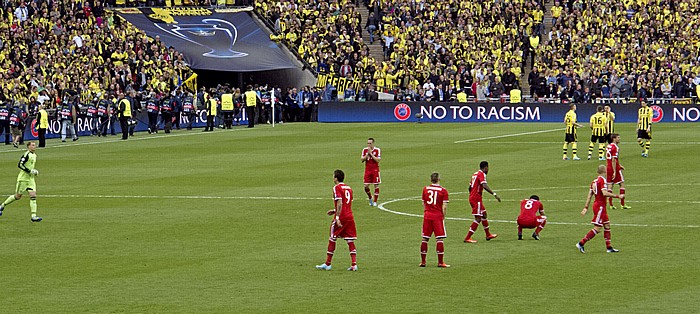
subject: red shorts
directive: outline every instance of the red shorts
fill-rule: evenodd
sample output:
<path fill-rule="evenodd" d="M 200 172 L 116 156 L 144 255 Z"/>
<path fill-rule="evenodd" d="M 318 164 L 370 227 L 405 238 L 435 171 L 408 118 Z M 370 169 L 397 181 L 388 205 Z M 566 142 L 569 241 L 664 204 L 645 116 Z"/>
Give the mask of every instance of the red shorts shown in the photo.
<path fill-rule="evenodd" d="M 434 234 L 436 239 L 447 238 L 444 220 L 433 220 L 423 219 L 422 236 L 424 238 L 430 238 Z"/>
<path fill-rule="evenodd" d="M 484 206 L 482 200 L 474 201 L 470 199 L 469 201 L 472 208 L 472 215 L 477 216 L 482 216 L 484 215 L 486 211 Z"/>
<path fill-rule="evenodd" d="M 535 228 L 542 224 L 542 222 L 546 222 L 546 216 L 532 216 L 530 217 L 518 218 L 517 221 L 518 226 L 522 227 L 523 228 Z"/>
<path fill-rule="evenodd" d="M 593 218 L 591 222 L 596 226 L 603 226 L 603 224 L 609 223 L 609 218 L 607 212 L 605 203 L 601 204 L 594 203 L 593 208 L 593 214 L 594 212 Z"/>
<path fill-rule="evenodd" d="M 617 184 L 622 183 L 624 182 L 624 178 L 622 174 L 622 170 L 619 170 L 615 171 L 615 178 L 613 181 L 613 171 L 612 169 L 608 169 L 607 172 L 607 178 L 606 176 L 607 183 Z"/>
<path fill-rule="evenodd" d="M 379 170 L 375 170 L 377 171 L 365 171 L 364 176 L 364 184 L 379 184 L 381 183 L 381 179 Z"/>
<path fill-rule="evenodd" d="M 338 227 L 335 220 L 331 223 L 330 232 L 330 238 L 342 238 L 346 240 L 357 239 L 357 234 L 354 219 L 346 221 L 341 221 L 343 227 Z"/>

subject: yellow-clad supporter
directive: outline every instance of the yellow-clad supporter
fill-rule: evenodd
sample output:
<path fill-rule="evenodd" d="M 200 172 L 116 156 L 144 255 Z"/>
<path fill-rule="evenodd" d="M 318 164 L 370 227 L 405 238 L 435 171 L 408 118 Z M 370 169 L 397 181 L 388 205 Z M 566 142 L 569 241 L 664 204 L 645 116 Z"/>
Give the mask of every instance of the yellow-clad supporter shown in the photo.
<path fill-rule="evenodd" d="M 584 101 L 586 97 L 622 99 L 647 98 L 686 98 L 697 95 L 695 88 L 700 82 L 700 23 L 697 17 L 700 13 L 700 0 L 682 0 L 676 1 L 650 0 L 608 1 L 578 0 L 574 2 L 557 3 L 552 7 L 553 27 L 542 39 L 540 45 L 542 53 L 536 55 L 536 65 L 546 71 L 538 74 L 538 89 L 553 96 L 574 101 Z"/>
<path fill-rule="evenodd" d="M 26 102 L 30 99 L 37 99 L 49 109 L 57 106 L 70 95 L 75 95 L 78 101 L 83 104 L 91 101 L 98 95 L 105 97 L 110 93 L 121 91 L 145 89 L 155 79 L 161 87 L 169 91 L 178 77 L 185 78 L 192 72 L 183 61 L 182 55 L 173 49 L 169 50 L 158 38 L 150 38 L 130 24 L 105 9 L 101 1 L 27 1 L 27 20 L 20 21 L 10 12 L 15 12 L 17 1 L 6 1 L 0 4 L 0 67 L 0 100 Z M 38 91 L 43 91 L 40 98 Z M 130 1 L 122 1 L 128 5 Z"/>

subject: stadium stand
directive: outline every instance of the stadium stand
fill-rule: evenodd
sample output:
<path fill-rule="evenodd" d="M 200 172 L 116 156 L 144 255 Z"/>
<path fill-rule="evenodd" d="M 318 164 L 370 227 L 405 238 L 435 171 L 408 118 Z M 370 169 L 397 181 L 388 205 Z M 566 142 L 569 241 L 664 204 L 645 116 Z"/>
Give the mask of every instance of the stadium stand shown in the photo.
<path fill-rule="evenodd" d="M 40 1 L 22 2 L 4 1 L 0 14 L 0 62 L 4 71 L 0 80 L 1 89 L 0 100 L 18 102 L 25 105 L 34 102 L 46 104 L 49 109 L 60 103 L 65 91 L 73 91 L 79 94 L 81 103 L 88 103 L 95 97 L 119 91 L 144 90 L 149 87 L 164 92 L 171 92 L 178 80 L 188 76 L 191 71 L 180 54 L 171 47 L 167 47 L 157 38 L 151 38 L 106 10 L 98 0 L 91 6 L 89 2 L 73 1 Z"/>
<path fill-rule="evenodd" d="M 366 64 L 373 62 L 368 62 L 368 49 L 362 38 L 361 18 L 353 3 L 347 0 L 334 0 L 330 1 L 314 0 L 300 2 L 263 0 L 255 2 L 255 7 L 258 13 L 271 22 L 277 34 L 273 39 L 282 40 L 318 73 L 341 73 L 341 67 L 346 59 L 352 61 L 352 67 L 355 68 L 356 63 L 362 61 Z M 357 70 L 352 72 L 357 75 Z"/>
<path fill-rule="evenodd" d="M 695 0 L 668 1 L 664 0 L 616 1 L 599 1 L 577 0 L 553 4 L 551 11 L 553 16 L 558 16 L 551 29 L 543 37 L 543 42 L 536 51 L 536 66 L 545 71 L 534 73 L 534 79 L 529 79 L 532 94 L 542 97 L 550 97 L 582 103 L 587 99 L 606 98 L 620 99 L 641 98 L 687 98 L 696 96 L 696 87 L 700 82 L 700 26 L 697 17 L 700 12 L 700 2 Z"/>

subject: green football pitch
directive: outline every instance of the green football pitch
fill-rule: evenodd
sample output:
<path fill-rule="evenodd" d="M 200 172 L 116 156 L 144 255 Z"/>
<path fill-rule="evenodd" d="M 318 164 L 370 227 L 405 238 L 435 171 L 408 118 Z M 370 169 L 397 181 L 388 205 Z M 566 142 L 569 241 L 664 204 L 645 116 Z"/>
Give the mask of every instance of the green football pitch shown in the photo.
<path fill-rule="evenodd" d="M 211 131 L 176 131 L 171 135 L 138 133 L 133 139 L 83 137 L 76 143 L 48 142 L 48 148 L 37 150 L 39 213 L 45 221 L 32 224 L 27 197 L 8 206 L 0 220 L 0 313 L 150 312 L 417 312 L 697 312 L 700 307 L 700 198 L 697 191 L 700 187 L 700 124 L 656 124 L 649 158 L 641 158 L 633 124 L 618 124 L 629 209 L 609 210 L 613 244 L 621 253 L 608 254 L 601 234 L 586 245 L 587 253 L 582 255 L 574 246 L 590 229 L 591 214 L 579 215 L 599 161 L 586 161 L 589 131 L 579 129 L 579 161 L 562 161 L 563 124 L 444 124 L 319 124 L 311 123 Z M 326 259 L 333 169 L 343 169 L 356 197 L 353 207 L 358 230 L 358 273 L 344 270 L 351 264 L 346 244 L 339 240 L 332 271 L 319 271 L 313 267 Z M 419 194 L 434 170 L 442 174 L 442 185 L 450 191 L 445 258 L 451 269 L 436 268 L 435 241 L 429 242 L 428 267 L 418 268 L 422 207 Z M 486 243 L 481 225 L 475 236 L 476 244 L 462 243 L 471 217 L 466 193 L 468 181 L 482 159 L 491 162 L 488 183 L 503 199 L 502 204 L 485 194 L 492 230 L 500 237 Z M 369 207 L 362 185 L 363 168 L 359 155 L 368 137 L 376 137 L 376 145 L 382 149 L 380 207 Z M 539 194 L 550 222 L 536 242 L 526 230 L 524 241 L 518 241 L 514 221 L 519 211 L 519 200 Z M 14 191 L 19 157 L 24 151 L 0 146 L 0 191 L 6 196 Z"/>

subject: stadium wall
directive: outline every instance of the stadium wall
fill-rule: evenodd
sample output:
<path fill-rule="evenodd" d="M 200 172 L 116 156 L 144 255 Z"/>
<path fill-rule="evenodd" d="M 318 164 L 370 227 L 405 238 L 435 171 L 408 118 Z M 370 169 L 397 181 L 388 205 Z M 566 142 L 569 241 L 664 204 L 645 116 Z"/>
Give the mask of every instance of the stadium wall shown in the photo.
<path fill-rule="evenodd" d="M 568 104 L 522 103 L 518 104 L 502 103 L 469 103 L 409 102 L 324 102 L 319 105 L 318 114 L 318 122 L 492 122 L 556 122 L 563 123 L 564 116 L 569 109 Z M 663 104 L 650 106 L 654 111 L 654 122 L 700 122 L 700 105 L 681 105 Z M 637 122 L 637 113 L 639 106 L 634 104 L 609 104 L 616 115 L 616 122 Z M 597 104 L 577 104 L 577 112 L 579 123 L 587 123 L 589 118 L 596 110 Z M 416 114 L 422 115 L 420 120 Z"/>

